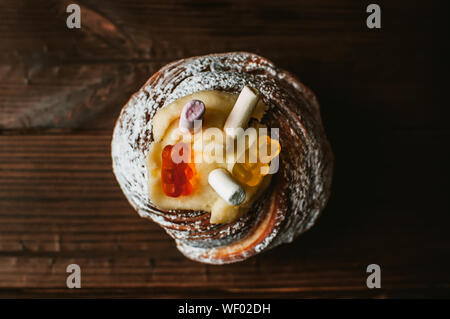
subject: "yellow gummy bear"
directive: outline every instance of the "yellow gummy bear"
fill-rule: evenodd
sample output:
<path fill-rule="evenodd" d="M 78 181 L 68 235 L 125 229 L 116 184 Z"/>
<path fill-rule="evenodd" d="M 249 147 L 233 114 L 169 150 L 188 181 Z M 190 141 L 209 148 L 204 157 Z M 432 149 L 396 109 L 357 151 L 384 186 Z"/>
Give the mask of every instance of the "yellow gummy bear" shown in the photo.
<path fill-rule="evenodd" d="M 232 170 L 233 177 L 234 177 L 241 183 L 250 186 L 257 186 L 262 181 L 263 177 L 269 173 L 269 162 L 280 153 L 281 147 L 278 141 L 270 138 L 269 136 L 261 136 L 258 140 L 259 148 L 249 147 L 245 152 L 245 162 L 238 161 L 234 166 Z M 257 152 L 255 158 L 258 160 L 254 163 L 249 161 L 250 156 L 250 152 L 255 152 L 255 148 Z"/>

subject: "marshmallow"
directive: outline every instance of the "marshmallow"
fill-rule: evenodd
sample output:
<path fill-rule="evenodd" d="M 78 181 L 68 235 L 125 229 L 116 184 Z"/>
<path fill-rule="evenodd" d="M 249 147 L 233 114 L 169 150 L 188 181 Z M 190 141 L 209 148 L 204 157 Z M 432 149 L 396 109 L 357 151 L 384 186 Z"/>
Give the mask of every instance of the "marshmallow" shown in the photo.
<path fill-rule="evenodd" d="M 244 86 L 235 104 L 226 121 L 224 125 L 224 129 L 231 138 L 235 138 L 239 134 L 239 130 L 234 129 L 240 128 L 244 128 L 246 127 L 251 116 L 259 99 L 259 95 L 258 91 L 247 86 Z"/>
<path fill-rule="evenodd" d="M 244 188 L 240 185 L 234 180 L 229 172 L 224 169 L 218 168 L 210 172 L 208 178 L 208 182 L 218 195 L 222 198 L 228 203 L 235 206 L 241 204 L 245 200 L 246 194 Z"/>
<path fill-rule="evenodd" d="M 198 100 L 192 100 L 187 103 L 184 106 L 181 113 L 179 123 L 179 129 L 184 133 L 194 133 L 194 121 L 201 120 L 205 112 L 205 105 L 202 101 Z"/>

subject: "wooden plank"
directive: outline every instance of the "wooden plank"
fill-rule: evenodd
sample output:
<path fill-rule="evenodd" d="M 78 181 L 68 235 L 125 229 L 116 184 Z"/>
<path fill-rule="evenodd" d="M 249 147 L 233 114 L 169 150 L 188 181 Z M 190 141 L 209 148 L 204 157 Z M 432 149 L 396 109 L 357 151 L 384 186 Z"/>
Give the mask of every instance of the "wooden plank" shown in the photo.
<path fill-rule="evenodd" d="M 421 207 L 410 205 L 399 207 L 391 204 L 383 189 L 373 194 L 378 200 L 368 205 L 358 205 L 364 198 L 350 202 L 350 194 L 340 193 L 338 199 L 334 196 L 317 226 L 292 244 L 283 246 L 241 263 L 219 267 L 199 264 L 186 259 L 176 249 L 172 240 L 155 224 L 141 219 L 132 210 L 121 193 L 110 170 L 109 131 L 86 131 L 67 133 L 56 130 L 33 135 L 1 135 L 0 141 L 0 288 L 13 288 L 26 294 L 51 294 L 65 286 L 67 264 L 76 263 L 82 267 L 83 290 L 76 293 L 92 297 L 97 294 L 122 295 L 129 287 L 131 295 L 160 296 L 186 296 L 187 292 L 201 297 L 211 292 L 216 295 L 242 296 L 247 294 L 253 296 L 271 295 L 276 296 L 371 296 L 408 295 L 406 291 L 426 294 L 432 287 L 435 295 L 442 295 L 450 283 L 446 268 L 449 264 L 448 259 L 442 258 L 449 250 L 444 225 L 432 221 L 423 216 Z M 447 132 L 431 134 L 400 132 L 389 142 L 396 154 L 411 152 L 417 147 L 441 142 L 449 136 Z M 416 162 L 404 163 L 401 158 L 394 161 L 389 157 L 380 156 L 380 166 L 392 165 L 383 176 L 359 186 L 363 187 L 375 182 L 374 190 L 387 185 L 384 179 L 404 165 L 405 172 L 413 168 Z M 365 286 L 365 267 L 371 263 L 379 263 L 383 270 L 383 290 L 370 293 Z M 359 174 L 355 171 L 344 179 L 338 174 L 335 187 L 339 189 Z M 428 176 L 416 175 L 423 182 Z M 439 265 L 429 262 L 440 259 Z M 443 211 L 439 216 L 448 219 Z"/>
<path fill-rule="evenodd" d="M 392 121 L 415 127 L 424 126 L 443 127 L 444 121 L 418 109 L 408 113 L 411 103 L 426 103 L 432 88 L 431 73 L 432 60 L 431 56 L 432 38 L 426 35 L 432 30 L 432 4 L 424 8 L 418 3 L 412 3 L 406 7 L 396 2 L 383 2 L 383 29 L 378 31 L 369 30 L 364 26 L 365 14 L 364 6 L 354 1 L 342 1 L 322 0 L 318 3 L 291 1 L 275 4 L 271 1 L 258 1 L 257 5 L 247 2 L 224 1 L 211 5 L 208 1 L 193 4 L 189 1 L 172 2 L 162 1 L 79 1 L 82 9 L 82 29 L 70 31 L 65 25 L 67 1 L 54 1 L 24 7 L 15 1 L 2 1 L 0 13 L 0 49 L 0 129 L 31 127 L 60 127 L 111 128 L 123 104 L 158 68 L 171 61 L 190 56 L 219 52 L 242 50 L 253 51 L 271 59 L 278 65 L 296 74 L 315 90 L 325 107 L 348 104 L 361 110 L 381 112 L 380 116 L 393 116 Z M 404 26 L 409 21 L 415 21 L 414 33 Z M 418 41 L 425 50 L 417 50 Z M 391 108 L 397 108 L 392 115 Z"/>

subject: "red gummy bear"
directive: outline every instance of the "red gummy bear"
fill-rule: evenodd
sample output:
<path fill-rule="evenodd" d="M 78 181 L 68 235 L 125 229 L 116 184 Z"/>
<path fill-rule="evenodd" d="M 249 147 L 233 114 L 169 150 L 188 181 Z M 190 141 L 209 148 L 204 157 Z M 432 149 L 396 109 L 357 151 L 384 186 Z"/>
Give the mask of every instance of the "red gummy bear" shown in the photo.
<path fill-rule="evenodd" d="M 190 181 L 194 176 L 195 167 L 192 160 L 190 164 L 183 161 L 179 163 L 175 163 L 172 159 L 172 153 L 174 145 L 168 145 L 164 147 L 162 154 L 162 164 L 161 173 L 162 187 L 164 192 L 167 196 L 174 197 L 178 197 L 182 195 L 187 195 L 191 194 L 193 187 Z M 182 157 L 184 148 L 189 150 L 189 148 L 183 146 L 180 151 L 180 154 Z"/>

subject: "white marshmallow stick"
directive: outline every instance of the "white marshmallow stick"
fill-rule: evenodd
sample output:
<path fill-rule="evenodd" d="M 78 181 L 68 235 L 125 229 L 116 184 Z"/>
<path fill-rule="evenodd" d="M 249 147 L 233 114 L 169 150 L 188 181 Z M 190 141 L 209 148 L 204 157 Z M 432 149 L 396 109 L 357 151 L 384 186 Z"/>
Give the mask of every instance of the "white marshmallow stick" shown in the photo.
<path fill-rule="evenodd" d="M 227 135 L 234 139 L 239 135 L 239 130 L 235 129 L 241 128 L 245 129 L 259 99 L 259 95 L 258 91 L 247 86 L 244 86 L 237 100 L 226 121 L 224 125 L 224 130 L 226 131 Z"/>
<path fill-rule="evenodd" d="M 246 194 L 244 188 L 235 181 L 227 170 L 221 168 L 217 168 L 210 172 L 208 176 L 208 182 L 218 195 L 222 198 L 228 203 L 235 206 L 241 204 L 245 200 Z"/>

